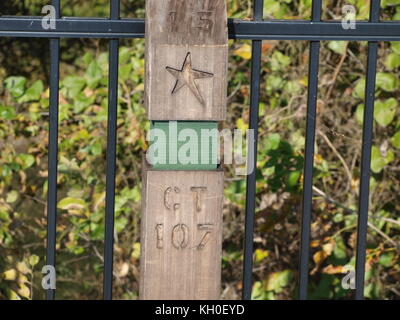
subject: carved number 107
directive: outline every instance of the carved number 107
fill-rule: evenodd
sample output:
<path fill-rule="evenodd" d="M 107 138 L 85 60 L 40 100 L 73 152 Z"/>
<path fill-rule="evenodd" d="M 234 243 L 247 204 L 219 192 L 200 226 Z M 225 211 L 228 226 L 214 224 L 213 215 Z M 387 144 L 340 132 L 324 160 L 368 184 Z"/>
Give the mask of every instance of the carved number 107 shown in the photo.
<path fill-rule="evenodd" d="M 173 227 L 171 235 L 171 242 L 174 248 L 178 249 L 178 250 L 187 248 L 189 244 L 188 241 L 189 231 L 189 227 L 185 224 L 178 224 Z M 203 231 L 200 242 L 195 246 L 198 250 L 202 250 L 210 240 L 213 224 L 198 224 L 196 228 L 200 231 Z M 156 231 L 157 241 L 156 246 L 159 250 L 164 248 L 164 225 L 159 223 L 156 227 Z"/>

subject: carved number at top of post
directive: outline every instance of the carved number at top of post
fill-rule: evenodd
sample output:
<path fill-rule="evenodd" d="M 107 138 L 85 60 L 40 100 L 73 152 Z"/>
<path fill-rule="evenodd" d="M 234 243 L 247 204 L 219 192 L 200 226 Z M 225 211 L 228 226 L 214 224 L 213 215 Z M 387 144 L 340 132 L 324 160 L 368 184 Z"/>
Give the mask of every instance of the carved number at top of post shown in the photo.
<path fill-rule="evenodd" d="M 196 12 L 195 18 L 194 27 L 208 32 L 211 32 L 212 29 L 214 24 L 213 17 L 213 12 L 211 11 L 203 11 L 201 12 Z"/>
<path fill-rule="evenodd" d="M 211 32 L 213 28 L 214 24 L 214 18 L 215 12 L 211 10 L 203 10 L 197 11 L 192 13 L 191 22 L 190 24 L 191 28 L 196 29 L 200 31 Z M 180 21 L 177 21 L 178 15 L 178 11 L 169 11 L 170 31 L 173 32 L 177 32 Z"/>

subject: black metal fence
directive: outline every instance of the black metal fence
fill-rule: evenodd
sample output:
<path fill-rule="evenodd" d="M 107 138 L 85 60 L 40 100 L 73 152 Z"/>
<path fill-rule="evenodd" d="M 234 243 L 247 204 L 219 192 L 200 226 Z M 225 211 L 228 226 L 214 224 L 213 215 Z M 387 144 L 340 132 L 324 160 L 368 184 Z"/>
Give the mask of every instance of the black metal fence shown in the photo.
<path fill-rule="evenodd" d="M 327 40 L 360 41 L 368 41 L 368 54 L 362 148 L 361 174 L 358 217 L 356 265 L 356 299 L 363 299 L 366 252 L 371 156 L 373 129 L 374 98 L 376 75 L 378 41 L 400 41 L 400 21 L 392 22 L 380 22 L 380 0 L 371 0 L 369 21 L 357 21 L 357 29 L 344 29 L 341 21 L 321 21 L 322 0 L 313 0 L 311 21 L 298 20 L 272 21 L 263 20 L 263 0 L 254 0 L 254 19 L 250 21 L 228 19 L 229 37 L 235 39 L 249 39 L 253 41 L 252 52 L 250 120 L 250 128 L 255 130 L 254 150 L 257 155 L 262 40 L 268 39 L 283 40 L 310 40 L 308 103 L 307 110 L 305 158 L 301 232 L 299 299 L 307 299 L 309 266 L 310 230 L 313 192 L 312 187 L 316 117 L 320 41 Z M 47 265 L 56 266 L 57 176 L 58 106 L 60 46 L 60 38 L 109 38 L 109 94 L 107 151 L 106 204 L 104 266 L 104 299 L 112 299 L 114 207 L 115 187 L 117 116 L 118 62 L 119 38 L 144 38 L 145 24 L 144 19 L 120 19 L 120 0 L 111 0 L 110 19 L 92 18 L 77 18 L 61 17 L 60 0 L 53 0 L 52 3 L 56 10 L 56 30 L 45 30 L 42 26 L 42 17 L 10 17 L 0 16 L 0 37 L 49 38 L 51 59 L 50 90 L 50 112 L 48 182 L 48 204 Z M 256 177 L 255 170 L 247 179 L 243 288 L 243 299 L 251 299 L 253 256 L 253 239 Z M 55 290 L 47 290 L 46 299 L 55 299 Z M 258 160 L 254 157 L 254 166 Z"/>

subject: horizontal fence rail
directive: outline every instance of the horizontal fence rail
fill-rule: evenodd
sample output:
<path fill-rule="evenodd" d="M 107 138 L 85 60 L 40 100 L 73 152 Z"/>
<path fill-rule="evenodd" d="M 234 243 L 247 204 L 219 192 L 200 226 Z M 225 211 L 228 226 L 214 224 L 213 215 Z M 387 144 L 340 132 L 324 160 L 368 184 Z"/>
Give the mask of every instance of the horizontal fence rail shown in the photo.
<path fill-rule="evenodd" d="M 356 29 L 344 29 L 341 21 L 332 21 L 314 22 L 306 20 L 288 20 L 248 21 L 228 19 L 229 38 L 234 39 L 265 40 L 313 40 L 317 41 L 330 40 L 359 41 L 400 41 L 400 21 L 371 22 L 363 21 L 356 21 Z M 70 38 L 144 38 L 145 30 L 145 19 L 120 19 L 63 17 L 55 20 L 57 26 L 55 30 L 43 30 L 42 25 L 42 17 L 18 17 L 0 16 L 0 37 L 11 37 Z"/>
<path fill-rule="evenodd" d="M 250 119 L 249 127 L 255 131 L 255 138 L 250 149 L 256 156 L 258 148 L 257 139 L 259 116 L 261 68 L 262 56 L 262 40 L 310 40 L 305 157 L 302 211 L 299 274 L 299 299 L 307 299 L 308 293 L 309 260 L 310 250 L 310 227 L 312 219 L 313 169 L 317 108 L 319 59 L 320 41 L 329 40 L 358 41 L 368 41 L 368 55 L 365 96 L 365 108 L 363 128 L 360 193 L 359 197 L 356 262 L 356 299 L 363 299 L 366 255 L 366 241 L 368 221 L 369 187 L 375 92 L 378 41 L 400 41 L 400 21 L 379 21 L 380 0 L 371 0 L 370 21 L 356 21 L 356 29 L 344 29 L 341 21 L 321 21 L 322 0 L 314 0 L 312 4 L 312 20 L 263 20 L 263 0 L 254 0 L 254 18 L 250 21 L 228 19 L 229 38 L 252 40 Z M 56 9 L 56 30 L 45 30 L 42 26 L 43 17 L 15 16 L 0 16 L 0 37 L 50 38 L 50 111 L 48 175 L 47 224 L 47 264 L 56 267 L 57 181 L 58 131 L 60 38 L 109 38 L 109 90 L 108 113 L 106 190 L 104 269 L 104 299 L 112 299 L 113 271 L 113 248 L 117 128 L 119 45 L 119 38 L 144 38 L 146 22 L 142 19 L 120 19 L 120 0 L 110 0 L 110 18 L 89 18 L 61 17 L 60 0 L 53 0 L 52 4 Z M 254 219 L 256 208 L 256 170 L 247 177 L 244 256 L 243 269 L 243 299 L 251 299 L 253 268 L 253 241 Z M 51 300 L 55 298 L 55 290 L 49 289 L 46 293 L 46 298 Z M 258 158 L 249 153 L 249 159 L 253 159 L 255 168 Z"/>

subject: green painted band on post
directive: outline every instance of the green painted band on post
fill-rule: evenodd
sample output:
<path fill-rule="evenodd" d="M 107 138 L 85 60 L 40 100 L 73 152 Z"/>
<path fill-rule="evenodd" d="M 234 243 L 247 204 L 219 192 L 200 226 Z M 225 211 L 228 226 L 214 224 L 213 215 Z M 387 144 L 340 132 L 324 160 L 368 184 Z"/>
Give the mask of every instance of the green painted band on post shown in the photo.
<path fill-rule="evenodd" d="M 151 121 L 150 144 L 148 154 L 148 160 L 154 169 L 165 170 L 215 170 L 218 166 L 219 140 L 218 122 L 177 121 Z"/>

